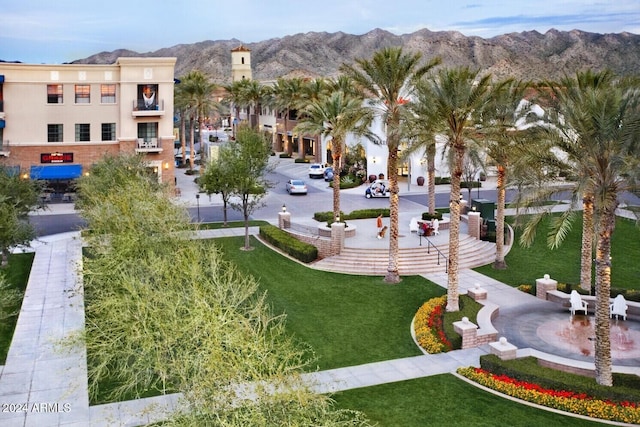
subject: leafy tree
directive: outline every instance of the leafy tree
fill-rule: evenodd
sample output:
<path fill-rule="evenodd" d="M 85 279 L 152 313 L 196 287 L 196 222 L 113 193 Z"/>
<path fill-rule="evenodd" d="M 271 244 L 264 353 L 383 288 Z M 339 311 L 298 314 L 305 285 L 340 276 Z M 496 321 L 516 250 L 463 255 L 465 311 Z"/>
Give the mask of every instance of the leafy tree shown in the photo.
<path fill-rule="evenodd" d="M 11 249 L 20 245 L 28 246 L 30 241 L 35 237 L 35 232 L 28 220 L 28 213 L 38 207 L 38 195 L 42 186 L 36 181 L 25 180 L 20 178 L 19 174 L 12 173 L 9 169 L 0 166 L 0 251 L 1 255 L 0 266 L 5 267 L 8 263 L 8 256 Z"/>
<path fill-rule="evenodd" d="M 398 268 L 398 257 L 399 251 L 398 236 L 399 191 L 397 179 L 398 154 L 401 138 L 401 122 L 406 114 L 407 104 L 413 92 L 415 83 L 436 65 L 440 63 L 440 59 L 435 59 L 426 64 L 420 65 L 421 53 L 407 54 L 399 48 L 384 48 L 374 53 L 372 59 L 356 59 L 356 65 L 343 64 L 340 68 L 343 74 L 352 79 L 355 85 L 369 101 L 369 106 L 382 120 L 386 129 L 386 142 L 388 149 L 387 169 L 390 191 L 390 220 L 389 263 L 387 273 L 384 280 L 388 283 L 398 283 L 400 279 Z"/>
<path fill-rule="evenodd" d="M 301 118 L 294 131 L 301 133 L 319 134 L 326 138 L 330 138 L 332 142 L 332 153 L 334 173 L 333 178 L 333 208 L 334 220 L 340 216 L 340 177 L 343 147 L 347 134 L 365 135 L 371 138 L 374 138 L 369 129 L 373 116 L 371 109 L 365 107 L 361 97 L 350 96 L 341 91 L 335 91 L 329 95 L 321 96 L 317 99 L 310 100 L 306 107 L 301 110 Z"/>
<path fill-rule="evenodd" d="M 246 126 L 242 126 L 238 128 L 237 139 L 228 142 L 219 152 L 219 162 L 224 165 L 224 169 L 229 176 L 225 180 L 232 185 L 231 195 L 237 197 L 238 201 L 230 200 L 230 206 L 234 209 L 242 212 L 245 225 L 245 241 L 244 250 L 250 250 L 249 227 L 249 217 L 254 210 L 263 205 L 262 200 L 271 184 L 265 179 L 265 175 L 269 170 L 270 141 L 262 134 Z"/>
<path fill-rule="evenodd" d="M 229 165 L 222 162 L 219 157 L 215 159 L 210 159 L 204 172 L 200 177 L 198 181 L 199 187 L 209 195 L 214 194 L 221 194 L 223 203 L 223 222 L 226 227 L 228 224 L 228 209 L 230 200 L 234 186 L 234 175 L 228 169 Z"/>

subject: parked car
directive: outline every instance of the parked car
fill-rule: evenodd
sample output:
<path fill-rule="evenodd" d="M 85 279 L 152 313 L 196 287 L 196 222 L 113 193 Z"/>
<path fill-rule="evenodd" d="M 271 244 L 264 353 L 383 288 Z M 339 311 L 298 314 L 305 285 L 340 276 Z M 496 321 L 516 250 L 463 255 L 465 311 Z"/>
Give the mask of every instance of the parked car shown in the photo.
<path fill-rule="evenodd" d="M 324 180 L 327 181 L 332 181 L 334 176 L 332 167 L 326 167 L 324 171 Z"/>
<path fill-rule="evenodd" d="M 303 180 L 289 179 L 286 184 L 286 191 L 290 194 L 307 194 L 307 187 L 304 181 Z"/>
<path fill-rule="evenodd" d="M 389 188 L 389 182 L 386 180 L 382 180 L 378 179 L 371 183 L 369 187 L 365 191 L 365 198 L 380 197 L 390 197 Z"/>
<path fill-rule="evenodd" d="M 324 165 L 318 163 L 314 163 L 309 166 L 309 168 L 308 173 L 310 178 L 323 178 L 324 176 L 325 169 Z"/>
<path fill-rule="evenodd" d="M 181 148 L 176 150 L 175 159 L 179 163 L 182 159 L 182 152 Z M 194 162 L 195 164 L 199 164 L 201 160 L 201 155 L 196 153 L 194 157 Z M 186 152 L 185 162 L 187 163 L 189 162 L 191 158 L 190 154 L 190 150 L 187 149 Z"/>

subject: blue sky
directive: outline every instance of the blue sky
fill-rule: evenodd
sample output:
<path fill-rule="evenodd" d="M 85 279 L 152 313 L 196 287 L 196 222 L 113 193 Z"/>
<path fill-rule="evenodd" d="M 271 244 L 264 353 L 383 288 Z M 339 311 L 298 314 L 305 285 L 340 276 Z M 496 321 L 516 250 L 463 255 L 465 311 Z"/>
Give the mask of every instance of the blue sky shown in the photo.
<path fill-rule="evenodd" d="M 617 33 L 625 31 L 640 35 L 640 0 L 541 0 L 525 2 L 514 0 L 347 0 L 298 1 L 272 0 L 185 0 L 181 1 L 157 0 L 55 0 L 4 0 L 0 13 L 0 59 L 36 63 L 61 63 L 83 58 L 95 53 L 123 48 L 141 52 L 149 52 L 165 47 L 208 40 L 236 39 L 248 43 L 313 31 L 341 32 L 363 34 L 375 28 L 381 28 L 396 34 L 406 34 L 425 27 L 433 31 L 456 30 L 468 36 L 492 37 L 504 33 L 536 30 L 543 33 L 552 28 L 568 31 L 573 29 L 601 33 Z"/>

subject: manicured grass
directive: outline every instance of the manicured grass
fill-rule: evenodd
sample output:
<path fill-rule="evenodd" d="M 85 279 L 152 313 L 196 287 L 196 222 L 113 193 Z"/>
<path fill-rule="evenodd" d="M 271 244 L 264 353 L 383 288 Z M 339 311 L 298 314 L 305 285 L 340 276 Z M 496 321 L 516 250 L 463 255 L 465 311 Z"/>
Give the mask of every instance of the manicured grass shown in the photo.
<path fill-rule="evenodd" d="M 23 254 L 10 254 L 8 266 L 4 269 L 0 270 L 0 274 L 3 274 L 9 285 L 9 289 L 17 290 L 22 295 L 23 295 L 27 285 L 32 263 L 34 258 L 35 253 L 27 253 Z M 4 365 L 14 332 L 22 302 L 21 297 L 3 308 L 3 312 L 16 313 L 0 322 L 0 365 Z"/>
<path fill-rule="evenodd" d="M 516 229 L 515 242 L 505 260 L 508 266 L 507 270 L 496 270 L 490 265 L 477 268 L 474 270 L 512 286 L 517 286 L 523 284 L 535 284 L 535 280 L 548 274 L 560 283 L 579 284 L 580 276 L 580 255 L 582 228 L 582 218 L 579 214 L 575 220 L 573 228 L 568 234 L 564 243 L 557 249 L 549 249 L 546 242 L 546 236 L 548 228 L 548 218 L 540 227 L 533 245 L 528 248 L 521 247 L 518 241 L 520 234 Z M 635 289 L 640 289 L 640 270 L 634 260 L 640 260 L 640 230 L 632 220 L 618 217 L 612 239 L 612 288 Z"/>
<path fill-rule="evenodd" d="M 476 388 L 451 375 L 445 374 L 407 381 L 392 383 L 340 392 L 333 396 L 339 408 L 358 410 L 364 412 L 372 422 L 381 426 L 401 426 L 405 427 L 434 426 L 450 427 L 455 426 L 512 426 L 516 427 L 543 426 L 598 426 L 602 424 L 544 411 L 528 406 L 519 404 Z"/>
<path fill-rule="evenodd" d="M 287 327 L 298 339 L 311 345 L 316 353 L 320 370 L 412 356 L 421 354 L 410 336 L 410 323 L 417 310 L 427 299 L 444 294 L 444 289 L 418 276 L 404 277 L 399 285 L 385 284 L 380 276 L 355 276 L 319 271 L 290 260 L 253 239 L 254 251 L 241 251 L 243 237 L 215 239 L 215 243 L 223 249 L 226 257 L 236 263 L 240 269 L 258 278 L 262 289 L 268 292 L 268 301 L 272 304 L 274 313 L 287 313 Z"/>

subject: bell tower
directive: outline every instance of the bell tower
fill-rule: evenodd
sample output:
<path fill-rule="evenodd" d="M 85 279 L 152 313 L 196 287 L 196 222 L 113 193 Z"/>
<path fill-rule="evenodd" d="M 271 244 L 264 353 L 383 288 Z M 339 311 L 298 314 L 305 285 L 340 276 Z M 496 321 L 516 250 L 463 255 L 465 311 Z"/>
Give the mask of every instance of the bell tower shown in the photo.
<path fill-rule="evenodd" d="M 242 45 L 231 50 L 231 59 L 232 63 L 231 66 L 232 82 L 244 80 L 252 80 L 251 57 L 251 50 Z"/>

